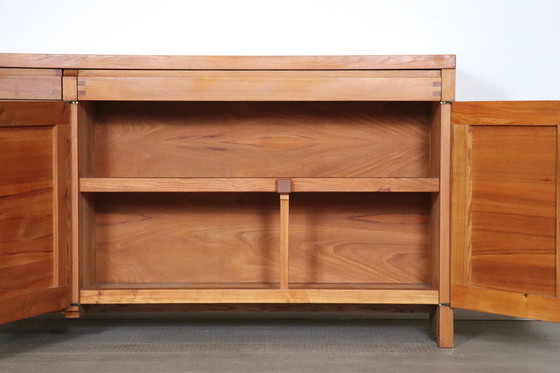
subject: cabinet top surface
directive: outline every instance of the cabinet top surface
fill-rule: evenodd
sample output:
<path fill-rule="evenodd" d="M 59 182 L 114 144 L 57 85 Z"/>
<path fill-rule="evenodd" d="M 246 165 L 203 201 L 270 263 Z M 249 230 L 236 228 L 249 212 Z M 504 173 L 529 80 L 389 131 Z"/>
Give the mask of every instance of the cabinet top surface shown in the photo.
<path fill-rule="evenodd" d="M 196 56 L 146 55 L 101 55 L 79 54 L 36 54 L 0 53 L 0 68 L 51 68 L 74 69 L 150 69 L 165 70 L 169 69 L 202 70 L 210 69 L 221 70 L 358 70 L 381 69 L 434 69 L 455 68 L 456 55 L 379 55 L 357 56 Z"/>

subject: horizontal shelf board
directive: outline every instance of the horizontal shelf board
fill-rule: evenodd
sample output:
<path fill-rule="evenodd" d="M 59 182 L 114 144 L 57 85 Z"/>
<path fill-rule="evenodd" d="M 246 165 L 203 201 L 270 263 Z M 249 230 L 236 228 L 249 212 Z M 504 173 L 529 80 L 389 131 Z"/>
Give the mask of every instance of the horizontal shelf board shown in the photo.
<path fill-rule="evenodd" d="M 86 306 L 86 312 L 214 312 L 280 312 L 284 313 L 303 312 L 368 313 L 373 312 L 409 313 L 413 312 L 418 313 L 423 313 L 434 312 L 435 305 L 411 304 L 401 304 L 397 305 L 391 304 L 306 304 L 302 303 L 296 304 L 253 303 L 235 304 L 206 304 L 202 303 L 192 304 L 163 304 L 99 304 Z"/>
<path fill-rule="evenodd" d="M 276 192 L 276 178 L 80 178 L 80 192 Z M 439 178 L 292 178 L 292 192 L 439 192 Z"/>
<path fill-rule="evenodd" d="M 96 290 L 115 289 L 143 289 L 147 290 L 166 289 L 226 289 L 230 290 L 235 289 L 279 289 L 279 282 L 265 283 L 226 283 L 221 283 L 97 283 L 90 286 Z M 293 289 L 335 289 L 339 290 L 366 289 L 370 290 L 375 289 L 386 289 L 399 290 L 403 289 L 414 290 L 434 290 L 432 285 L 421 283 L 416 284 L 402 283 L 308 283 L 295 283 L 291 282 L 289 287 Z"/>
<path fill-rule="evenodd" d="M 404 290 L 434 290 L 434 287 L 428 284 L 388 283 L 290 283 L 290 289 L 335 289 L 339 290 L 348 289 L 380 290 L 381 289 Z"/>
<path fill-rule="evenodd" d="M 268 283 L 264 282 L 260 283 L 223 282 L 201 283 L 185 283 L 177 282 L 175 283 L 96 283 L 90 286 L 91 288 L 100 289 L 174 289 L 253 289 L 279 289 L 279 282 Z"/>
<path fill-rule="evenodd" d="M 439 300 L 438 290 L 383 289 L 357 290 L 318 289 L 249 289 L 245 290 L 225 289 L 139 289 L 109 289 L 107 290 L 80 290 L 80 304 L 152 304 L 163 303 L 167 304 L 180 303 L 335 303 L 372 304 L 438 304 Z"/>

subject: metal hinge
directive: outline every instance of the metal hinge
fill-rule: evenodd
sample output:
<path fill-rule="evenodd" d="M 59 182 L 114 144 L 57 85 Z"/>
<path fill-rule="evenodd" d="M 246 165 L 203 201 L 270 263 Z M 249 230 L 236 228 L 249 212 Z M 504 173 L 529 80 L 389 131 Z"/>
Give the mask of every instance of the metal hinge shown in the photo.
<path fill-rule="evenodd" d="M 77 104 L 80 102 L 76 101 L 69 101 L 69 104 Z"/>
<path fill-rule="evenodd" d="M 449 307 L 451 306 L 450 303 L 440 303 L 439 306 L 445 307 Z"/>
<path fill-rule="evenodd" d="M 452 101 L 440 101 L 440 104 L 443 104 L 441 105 L 446 104 L 452 104 Z"/>

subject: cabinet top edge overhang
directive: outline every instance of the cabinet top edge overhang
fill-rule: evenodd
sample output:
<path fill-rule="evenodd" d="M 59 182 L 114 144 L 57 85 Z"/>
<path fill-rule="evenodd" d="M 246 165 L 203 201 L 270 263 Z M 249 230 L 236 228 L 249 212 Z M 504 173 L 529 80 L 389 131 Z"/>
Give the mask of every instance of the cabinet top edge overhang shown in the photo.
<path fill-rule="evenodd" d="M 35 68 L 86 69 L 140 69 L 175 70 L 364 70 L 387 69 L 454 69 L 456 65 L 456 55 L 351 55 L 329 56 L 198 56 L 176 55 L 105 55 L 83 54 L 39 54 L 17 53 L 0 53 L 0 67 Z"/>

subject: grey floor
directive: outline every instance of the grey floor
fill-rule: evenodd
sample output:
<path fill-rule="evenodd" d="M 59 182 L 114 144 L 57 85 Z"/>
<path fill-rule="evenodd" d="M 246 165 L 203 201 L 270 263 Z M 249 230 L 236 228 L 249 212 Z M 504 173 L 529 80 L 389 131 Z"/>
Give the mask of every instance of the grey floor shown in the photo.
<path fill-rule="evenodd" d="M 110 319 L 33 319 L 0 326 L 0 373 L 24 372 L 41 373 L 58 372 L 132 372 L 136 373 L 151 372 L 312 372 L 317 373 L 344 372 L 560 372 L 560 325 L 533 321 L 456 321 L 456 349 L 438 349 L 428 331 L 426 320 L 402 320 L 315 318 L 268 318 L 247 316 L 235 317 L 206 317 L 198 315 L 192 318 Z"/>

